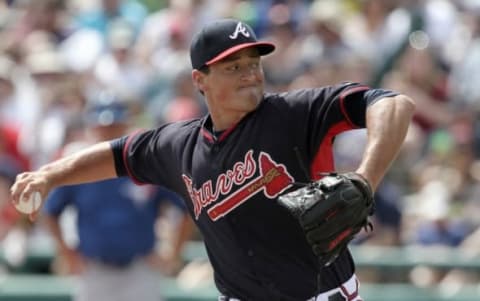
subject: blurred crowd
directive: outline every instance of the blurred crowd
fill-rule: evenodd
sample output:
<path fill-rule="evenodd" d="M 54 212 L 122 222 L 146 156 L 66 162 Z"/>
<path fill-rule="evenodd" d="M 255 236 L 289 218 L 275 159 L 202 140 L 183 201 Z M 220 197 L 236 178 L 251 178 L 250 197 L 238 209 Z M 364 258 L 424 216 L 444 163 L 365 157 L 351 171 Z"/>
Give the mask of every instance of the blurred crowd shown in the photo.
<path fill-rule="evenodd" d="M 109 95 L 130 108 L 130 129 L 158 126 L 162 123 L 201 116 L 207 112 L 203 101 L 190 81 L 189 39 L 198 27 L 214 18 L 233 17 L 249 23 L 260 37 L 276 44 L 277 50 L 263 60 L 267 90 L 274 91 L 320 86 L 349 81 L 395 90 L 410 96 L 417 102 L 417 112 L 401 153 L 377 192 L 376 230 L 372 235 L 358 238 L 356 244 L 444 246 L 480 250 L 480 101 L 480 0 L 251 0 L 174 0 L 166 1 L 114 0 L 0 0 L 0 239 L 7 239 L 10 228 L 36 228 L 21 218 L 8 203 L 8 190 L 17 172 L 34 168 L 57 157 L 72 145 L 80 145 L 88 139 L 86 110 Z M 359 130 L 341 135 L 336 142 L 336 164 L 339 170 L 355 169 L 365 141 L 365 131 Z"/>

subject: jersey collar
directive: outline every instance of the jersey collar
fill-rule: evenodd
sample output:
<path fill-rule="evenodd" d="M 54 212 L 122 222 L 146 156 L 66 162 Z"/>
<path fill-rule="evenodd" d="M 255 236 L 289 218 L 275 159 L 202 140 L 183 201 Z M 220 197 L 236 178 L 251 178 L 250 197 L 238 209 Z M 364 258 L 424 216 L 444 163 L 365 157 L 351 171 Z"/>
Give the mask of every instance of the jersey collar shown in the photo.
<path fill-rule="evenodd" d="M 201 131 L 202 136 L 210 143 L 216 143 L 221 142 L 226 139 L 231 132 L 235 129 L 238 123 L 229 128 L 224 131 L 217 137 L 213 132 L 213 124 L 210 115 L 207 115 L 203 122 L 202 126 Z"/>
<path fill-rule="evenodd" d="M 213 132 L 213 123 L 211 117 L 210 113 L 205 117 L 202 124 L 201 133 L 204 138 L 205 139 L 210 143 L 217 143 L 221 142 L 227 138 L 232 131 L 236 128 L 238 124 L 259 110 L 260 107 L 264 104 L 267 93 L 264 93 L 264 94 L 260 103 L 258 107 L 253 111 L 249 113 L 237 123 L 232 126 L 224 131 L 223 131 L 219 137 L 216 137 Z"/>

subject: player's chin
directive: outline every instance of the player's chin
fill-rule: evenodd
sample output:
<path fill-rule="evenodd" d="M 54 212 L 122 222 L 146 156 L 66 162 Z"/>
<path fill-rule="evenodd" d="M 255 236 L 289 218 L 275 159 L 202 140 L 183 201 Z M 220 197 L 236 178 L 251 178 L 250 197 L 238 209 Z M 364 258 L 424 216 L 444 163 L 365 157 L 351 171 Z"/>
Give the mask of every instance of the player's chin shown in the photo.
<path fill-rule="evenodd" d="M 245 106 L 247 110 L 251 111 L 252 110 L 256 109 L 259 104 L 260 104 L 261 98 L 262 97 L 252 96 L 244 99 L 246 100 L 243 102 L 243 106 Z"/>

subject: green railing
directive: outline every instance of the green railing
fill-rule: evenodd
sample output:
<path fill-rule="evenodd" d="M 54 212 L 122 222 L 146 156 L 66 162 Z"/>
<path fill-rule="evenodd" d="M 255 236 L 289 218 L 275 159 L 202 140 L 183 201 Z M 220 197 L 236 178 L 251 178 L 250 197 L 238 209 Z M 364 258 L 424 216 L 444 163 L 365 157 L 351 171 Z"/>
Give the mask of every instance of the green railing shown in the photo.
<path fill-rule="evenodd" d="M 364 246 L 352 246 L 351 250 L 357 264 L 358 270 L 361 274 L 362 269 L 375 269 L 394 274 L 419 266 L 428 266 L 441 269 L 459 268 L 480 273 L 480 257 L 477 253 L 458 249 L 407 247 L 396 248 L 392 247 Z M 23 273 L 12 273 L 0 277 L 0 301 L 66 301 L 70 300 L 73 286 L 73 278 L 59 277 L 47 274 L 34 274 L 35 271 L 49 266 L 55 254 L 51 246 L 46 244 L 32 247 L 29 251 L 24 265 L 16 268 Z M 444 286 L 434 286 L 423 288 L 416 287 L 408 283 L 390 283 L 378 284 L 362 283 L 360 290 L 362 297 L 367 301 L 441 301 L 445 300 L 454 301 L 480 301 L 480 285 Z M 185 288 L 174 278 L 159 278 L 159 295 L 163 296 L 165 301 L 208 301 L 216 299 L 217 291 L 212 283 L 192 289 Z M 184 257 L 187 262 L 197 258 L 206 258 L 205 249 L 202 242 L 192 242 L 185 248 Z M 0 252 L 0 260 L 4 254 Z"/>
<path fill-rule="evenodd" d="M 460 287 L 443 287 L 437 286 L 426 288 L 420 288 L 405 284 L 362 284 L 360 290 L 362 297 L 367 301 L 442 301 L 446 300 L 453 301 L 476 301 L 480 300 L 480 285 L 471 285 Z M 73 284 L 74 279 L 45 275 L 9 275 L 0 280 L 0 301 L 70 301 Z M 163 297 L 165 301 L 209 301 L 216 300 L 217 292 L 213 285 L 206 286 L 193 289 L 185 289 L 178 285 L 175 279 L 159 279 L 159 296 Z"/>

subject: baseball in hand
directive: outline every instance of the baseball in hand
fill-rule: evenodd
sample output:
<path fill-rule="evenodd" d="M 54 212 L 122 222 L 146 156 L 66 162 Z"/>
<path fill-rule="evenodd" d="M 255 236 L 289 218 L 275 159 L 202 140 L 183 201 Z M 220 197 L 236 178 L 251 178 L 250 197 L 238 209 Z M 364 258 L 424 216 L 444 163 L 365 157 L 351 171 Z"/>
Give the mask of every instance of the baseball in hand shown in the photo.
<path fill-rule="evenodd" d="M 40 192 L 36 191 L 31 194 L 30 199 L 26 199 L 23 195 L 21 196 L 19 201 L 15 206 L 18 211 L 25 214 L 30 214 L 38 210 L 42 202 L 42 198 Z"/>

